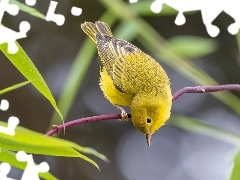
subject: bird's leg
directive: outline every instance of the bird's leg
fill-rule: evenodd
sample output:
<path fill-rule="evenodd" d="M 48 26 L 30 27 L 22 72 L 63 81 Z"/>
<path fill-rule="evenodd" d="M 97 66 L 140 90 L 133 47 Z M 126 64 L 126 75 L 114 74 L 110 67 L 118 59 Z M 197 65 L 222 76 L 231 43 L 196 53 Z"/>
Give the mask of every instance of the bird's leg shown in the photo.
<path fill-rule="evenodd" d="M 122 119 L 119 120 L 121 121 L 127 121 L 128 119 L 128 115 L 126 111 L 121 107 L 117 105 L 115 106 L 121 111 L 121 115 Z"/>
<path fill-rule="evenodd" d="M 59 134 L 58 126 L 54 124 L 51 126 L 58 131 L 52 135 L 54 136 L 58 136 Z"/>

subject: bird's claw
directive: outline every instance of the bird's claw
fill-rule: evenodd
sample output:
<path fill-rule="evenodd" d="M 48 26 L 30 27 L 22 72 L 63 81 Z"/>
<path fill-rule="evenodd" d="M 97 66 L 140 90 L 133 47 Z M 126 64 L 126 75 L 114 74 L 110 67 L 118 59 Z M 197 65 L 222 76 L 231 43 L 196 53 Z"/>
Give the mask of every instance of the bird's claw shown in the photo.
<path fill-rule="evenodd" d="M 128 115 L 125 110 L 121 112 L 121 116 L 123 118 L 118 120 L 122 121 L 128 121 Z"/>
<path fill-rule="evenodd" d="M 59 130 L 57 125 L 54 124 L 52 125 L 53 129 L 56 129 L 56 133 L 53 134 L 53 136 L 58 136 L 59 134 Z"/>
<path fill-rule="evenodd" d="M 120 111 L 121 109 L 121 116 L 123 118 L 118 120 L 120 121 L 128 121 L 128 115 L 126 111 L 121 107 L 120 106 L 116 106 Z"/>

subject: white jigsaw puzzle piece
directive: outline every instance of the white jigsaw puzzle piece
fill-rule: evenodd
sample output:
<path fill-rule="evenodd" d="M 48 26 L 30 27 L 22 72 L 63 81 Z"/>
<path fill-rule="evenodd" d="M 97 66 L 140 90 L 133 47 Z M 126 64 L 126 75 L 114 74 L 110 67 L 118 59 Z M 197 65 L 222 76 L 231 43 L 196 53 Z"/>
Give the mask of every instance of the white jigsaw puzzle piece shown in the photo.
<path fill-rule="evenodd" d="M 38 165 L 35 164 L 33 158 L 34 157 L 30 154 L 27 154 L 23 151 L 19 151 L 16 155 L 17 160 L 22 162 L 27 161 L 27 165 L 22 176 L 21 180 L 40 180 L 39 176 L 38 175 L 39 172 L 44 173 L 49 171 L 49 165 L 45 162 L 43 162 Z"/>
<path fill-rule="evenodd" d="M 4 100 L 1 100 L 0 106 L 0 110 L 4 111 L 8 110 L 9 106 L 9 102 L 7 100 L 3 99 Z"/>
<path fill-rule="evenodd" d="M 3 19 L 4 12 L 8 12 L 10 14 L 14 16 L 18 14 L 19 12 L 19 7 L 17 5 L 13 4 L 9 4 L 9 0 L 1 0 L 0 3 L 0 24 L 2 21 L 2 17 Z"/>
<path fill-rule="evenodd" d="M 57 6 L 58 2 L 52 1 L 51 0 L 49 7 L 46 17 L 46 21 L 53 21 L 59 26 L 63 25 L 65 21 L 65 17 L 63 15 L 59 14 L 55 14 L 55 10 Z"/>
<path fill-rule="evenodd" d="M 19 123 L 19 119 L 17 117 L 13 116 L 11 116 L 8 120 L 8 127 L 4 127 L 0 126 L 0 133 L 8 134 L 9 135 L 14 136 L 15 134 L 15 129 L 16 127 Z"/>
<path fill-rule="evenodd" d="M 25 3 L 30 6 L 34 6 L 36 4 L 36 0 L 25 0 Z"/>
<path fill-rule="evenodd" d="M 138 0 L 129 0 L 130 3 L 134 3 L 138 2 Z"/>
<path fill-rule="evenodd" d="M 8 43 L 8 50 L 10 54 L 13 54 L 17 52 L 18 50 L 18 48 L 15 42 L 16 40 L 21 39 L 27 37 L 26 33 L 30 30 L 30 24 L 26 21 L 22 21 L 19 26 L 19 32 L 16 32 L 6 27 L 2 26 L 0 26 L 0 44 L 7 43 Z"/>
<path fill-rule="evenodd" d="M 82 13 L 82 9 L 74 6 L 71 8 L 71 14 L 75 16 L 80 16 Z"/>
<path fill-rule="evenodd" d="M 16 40 L 27 37 L 26 34 L 30 29 L 30 25 L 28 22 L 24 21 L 20 23 L 19 28 L 20 32 L 16 32 L 8 28 L 1 25 L 0 28 L 0 44 L 7 43 L 8 43 L 8 50 L 10 54 L 13 54 L 17 52 L 18 50 L 17 46 L 15 43 Z M 3 19 L 4 12 L 8 12 L 10 14 L 14 16 L 18 14 L 19 12 L 19 8 L 17 5 L 13 4 L 9 4 L 9 0 L 1 0 L 0 3 L 0 24 L 2 21 L 2 17 Z"/>
<path fill-rule="evenodd" d="M 229 33 L 234 35 L 238 33 L 240 26 L 240 10 L 239 12 L 240 5 L 240 1 L 238 0 L 220 0 L 216 1 L 202 0 L 156 0 L 151 4 L 150 9 L 155 13 L 159 13 L 161 10 L 164 3 L 179 11 L 179 12 L 175 20 L 175 24 L 179 25 L 183 25 L 186 21 L 184 16 L 183 13 L 187 11 L 190 11 L 201 10 L 201 11 L 203 22 L 206 28 L 209 35 L 213 37 L 216 37 L 219 33 L 220 32 L 219 28 L 212 24 L 212 23 L 221 12 L 224 12 L 231 16 L 235 21 L 235 23 L 231 24 L 228 28 Z"/>
<path fill-rule="evenodd" d="M 8 163 L 1 163 L 0 166 L 0 180 L 17 180 L 15 179 L 14 179 L 7 177 L 7 175 L 10 171 L 11 167 Z"/>

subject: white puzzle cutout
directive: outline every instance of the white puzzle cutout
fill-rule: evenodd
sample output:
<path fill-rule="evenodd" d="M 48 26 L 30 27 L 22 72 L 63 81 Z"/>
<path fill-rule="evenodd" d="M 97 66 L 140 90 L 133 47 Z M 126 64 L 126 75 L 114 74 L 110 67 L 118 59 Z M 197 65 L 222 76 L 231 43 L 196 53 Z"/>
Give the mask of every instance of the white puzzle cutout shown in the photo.
<path fill-rule="evenodd" d="M 26 21 L 22 21 L 19 26 L 19 32 L 13 31 L 12 29 L 5 27 L 2 25 L 0 25 L 0 44 L 7 43 L 8 45 L 8 52 L 11 54 L 15 54 L 18 50 L 18 48 L 15 42 L 15 41 L 19 39 L 25 38 L 27 37 L 27 33 L 30 29 L 31 28 L 30 23 Z M 65 21 L 65 17 L 63 15 L 59 14 L 55 14 L 55 10 L 57 6 L 58 2 L 54 1 L 51 0 L 48 9 L 46 16 L 46 21 L 52 21 L 56 23 L 59 26 L 63 25 Z M 12 15 L 15 16 L 19 13 L 19 7 L 15 4 L 9 4 L 9 0 L 1 0 L 0 3 L 0 24 L 2 21 L 2 19 L 5 12 L 7 12 Z M 74 6 L 71 9 L 71 14 L 75 16 L 80 16 L 82 13 L 82 9 Z M 25 3 L 30 6 L 34 6 L 36 4 L 36 0 L 25 0 Z"/>
<path fill-rule="evenodd" d="M 47 10 L 46 21 L 52 21 L 54 22 L 59 26 L 63 25 L 65 21 L 65 17 L 63 15 L 59 14 L 55 14 L 55 10 L 57 6 L 58 2 L 52 1 L 51 0 L 49 7 L 48 12 Z"/>
<path fill-rule="evenodd" d="M 8 120 L 8 127 L 4 127 L 0 126 L 0 133 L 8 134 L 9 135 L 14 136 L 15 134 L 15 129 L 16 127 L 19 123 L 19 119 L 17 117 L 13 116 L 11 116 Z"/>
<path fill-rule="evenodd" d="M 38 175 L 39 172 L 44 173 L 48 172 L 50 168 L 49 169 L 49 165 L 45 162 L 43 162 L 38 165 L 35 164 L 33 158 L 34 157 L 30 154 L 27 154 L 23 151 L 19 151 L 16 156 L 17 160 L 22 162 L 27 161 L 27 165 L 23 173 L 21 180 L 40 180 L 39 176 Z"/>
<path fill-rule="evenodd" d="M 8 110 L 9 106 L 9 102 L 7 101 L 8 100 L 2 99 L 0 105 L 0 110 L 4 111 Z"/>
<path fill-rule="evenodd" d="M 40 179 L 38 175 L 41 171 L 41 173 L 45 173 L 49 171 L 49 165 L 45 162 L 40 163 L 39 165 L 35 165 L 33 158 L 33 157 L 30 153 L 30 155 L 27 154 L 23 151 L 19 151 L 16 155 L 17 160 L 23 162 L 27 161 L 27 164 L 23 173 L 21 180 L 40 180 Z M 7 176 L 10 171 L 11 167 L 8 163 L 1 163 L 0 166 L 0 180 L 17 180 L 7 177 Z"/>
<path fill-rule="evenodd" d="M 138 2 L 138 0 L 129 0 L 130 3 L 134 3 Z"/>
<path fill-rule="evenodd" d="M 15 42 L 16 40 L 21 39 L 27 37 L 26 33 L 30 30 L 30 24 L 26 21 L 22 21 L 20 24 L 19 28 L 19 32 L 16 32 L 6 27 L 2 26 L 0 26 L 0 44 L 7 43 L 8 43 L 8 50 L 10 54 L 15 54 L 18 50 L 18 48 Z"/>
<path fill-rule="evenodd" d="M 71 14 L 75 16 L 80 16 L 82 13 L 82 9 L 74 6 L 71 8 Z"/>
<path fill-rule="evenodd" d="M 7 175 L 10 171 L 11 167 L 8 163 L 1 163 L 0 166 L 0 180 L 17 180 L 15 179 L 14 179 L 7 177 Z"/>
<path fill-rule="evenodd" d="M 36 0 L 25 0 L 25 3 L 30 6 L 34 6 L 36 4 Z"/>
<path fill-rule="evenodd" d="M 19 12 L 19 7 L 17 5 L 13 4 L 9 4 L 9 0 L 1 0 L 0 3 L 0 22 L 2 22 L 2 17 L 3 19 L 4 12 L 7 12 L 13 16 L 16 16 Z"/>
<path fill-rule="evenodd" d="M 0 126 L 0 133 L 8 134 L 9 135 L 14 136 L 15 134 L 15 129 L 16 127 L 19 123 L 19 119 L 17 117 L 13 116 L 11 116 L 8 120 L 8 127 L 4 127 Z M 4 111 L 8 110 L 9 106 L 9 102 L 7 100 L 3 99 L 4 100 L 1 100 L 0 106 L 0 110 Z"/>
<path fill-rule="evenodd" d="M 0 133 L 4 133 L 12 136 L 15 135 L 15 129 L 16 127 L 19 123 L 19 119 L 17 117 L 13 117 L 13 116 L 9 118 L 8 123 L 8 128 L 0 126 Z M 8 178 L 7 175 L 10 171 L 11 167 L 8 163 L 1 163 L 0 166 L 0 180 L 15 180 L 17 179 Z M 8 110 L 9 106 L 9 102 L 7 100 L 3 99 L 0 104 L 0 110 L 4 111 Z"/>
<path fill-rule="evenodd" d="M 221 12 L 225 12 L 235 20 L 235 23 L 231 24 L 228 28 L 229 33 L 235 36 L 238 32 L 240 27 L 240 1 L 238 0 L 220 0 L 216 1 L 206 0 L 155 0 L 151 5 L 150 9 L 154 12 L 159 13 L 160 12 L 162 8 L 162 4 L 166 4 L 170 6 L 178 11 L 178 14 L 175 20 L 175 24 L 179 25 L 183 25 L 184 24 L 186 20 L 184 15 L 183 14 L 184 12 L 189 11 L 201 10 L 202 18 L 208 33 L 211 37 L 216 37 L 219 33 L 220 31 L 218 27 L 212 24 L 214 20 Z"/>
<path fill-rule="evenodd" d="M 15 42 L 16 40 L 21 39 L 27 37 L 26 33 L 30 30 L 30 24 L 26 21 L 22 21 L 19 26 L 19 32 L 16 32 L 2 25 L 0 27 L 0 44 L 7 43 L 8 43 L 8 50 L 10 54 L 15 54 L 18 50 L 18 48 Z M 18 14 L 19 12 L 19 8 L 17 5 L 13 4 L 9 4 L 9 0 L 1 0 L 0 3 L 0 24 L 2 21 L 2 17 L 3 19 L 4 12 L 8 12 L 10 14 L 14 16 Z"/>

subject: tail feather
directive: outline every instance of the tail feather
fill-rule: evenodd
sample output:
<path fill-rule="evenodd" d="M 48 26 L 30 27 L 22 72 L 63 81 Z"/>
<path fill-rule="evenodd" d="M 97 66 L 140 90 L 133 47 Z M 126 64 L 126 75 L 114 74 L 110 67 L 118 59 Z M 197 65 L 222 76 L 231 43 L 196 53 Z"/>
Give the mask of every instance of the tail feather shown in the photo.
<path fill-rule="evenodd" d="M 95 26 L 96 25 L 90 22 L 86 22 L 82 24 L 81 23 L 81 27 L 84 32 L 96 43 L 95 33 L 96 34 L 98 34 L 99 33 L 97 27 Z"/>
<path fill-rule="evenodd" d="M 98 29 L 101 34 L 102 35 L 106 35 L 112 37 L 113 35 L 109 26 L 104 22 L 101 22 L 99 21 L 95 23 Z"/>
<path fill-rule="evenodd" d="M 106 35 L 111 37 L 113 36 L 109 26 L 106 23 L 98 21 L 98 22 L 94 23 L 96 24 L 90 22 L 86 22 L 82 24 L 81 25 L 82 30 L 96 43 L 96 39 L 95 35 L 98 34 L 103 36 Z"/>

